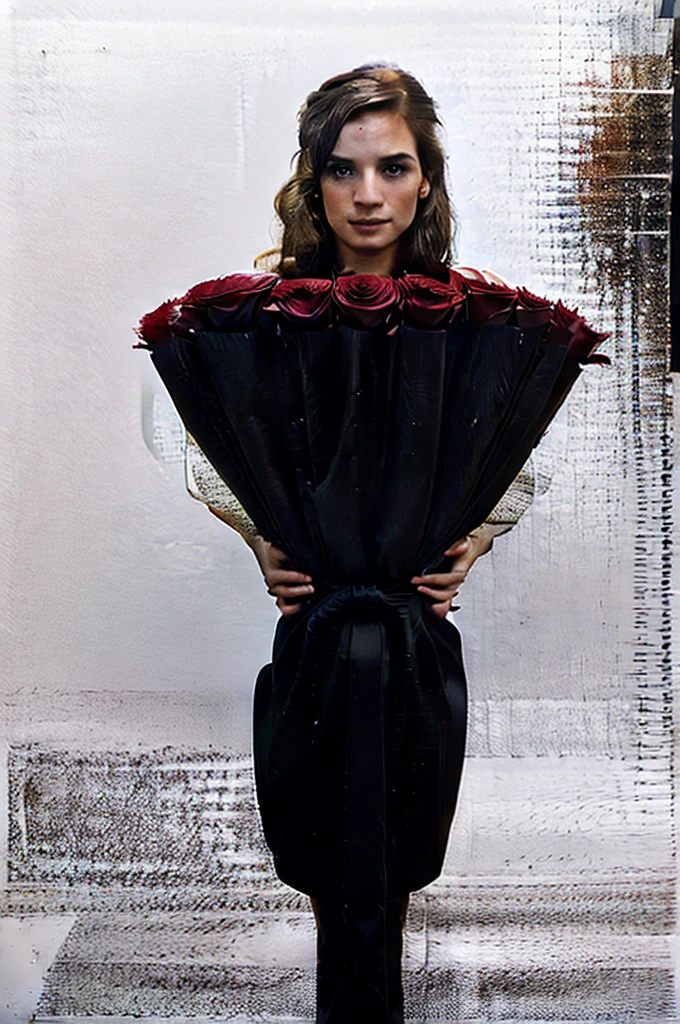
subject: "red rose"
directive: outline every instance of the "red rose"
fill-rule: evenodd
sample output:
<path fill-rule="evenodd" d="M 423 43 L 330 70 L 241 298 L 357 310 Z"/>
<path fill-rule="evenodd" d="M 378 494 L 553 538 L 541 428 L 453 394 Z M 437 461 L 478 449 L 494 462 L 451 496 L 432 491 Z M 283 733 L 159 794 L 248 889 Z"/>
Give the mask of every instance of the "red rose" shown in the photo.
<path fill-rule="evenodd" d="M 449 270 L 449 283 L 453 285 L 461 292 L 465 295 L 467 294 L 467 282 L 465 276 L 451 268 Z"/>
<path fill-rule="evenodd" d="M 476 279 L 466 281 L 468 296 L 468 317 L 477 326 L 485 324 L 507 324 L 513 313 L 518 297 L 518 289 L 504 285 Z"/>
<path fill-rule="evenodd" d="M 595 349 L 610 336 L 610 332 L 596 332 L 581 320 L 574 333 L 568 352 L 582 364 L 590 364 L 611 365 L 610 357 L 602 353 L 596 353 Z"/>
<path fill-rule="evenodd" d="M 564 346 L 568 346 L 572 339 L 571 329 L 578 318 L 577 310 L 570 310 L 559 300 L 553 307 L 548 335 L 550 341 Z"/>
<path fill-rule="evenodd" d="M 567 346 L 567 354 L 582 363 L 591 363 L 610 364 L 610 359 L 605 354 L 595 354 L 595 350 L 610 334 L 597 332 L 587 325 L 576 309 L 570 311 L 559 299 L 553 310 L 550 327 L 547 337 L 551 342 Z"/>
<path fill-rule="evenodd" d="M 465 301 L 465 292 L 457 281 L 442 282 L 426 276 L 414 274 L 406 274 L 400 283 L 404 304 L 404 318 L 407 325 L 420 328 L 443 329 L 456 317 Z"/>
<path fill-rule="evenodd" d="M 219 278 L 201 282 L 191 288 L 180 298 L 178 302 L 196 305 L 218 305 L 227 309 L 233 308 L 253 294 L 270 291 L 278 279 L 275 274 L 240 274 L 236 273 Z"/>
<path fill-rule="evenodd" d="M 143 316 L 135 332 L 144 344 L 138 344 L 134 346 L 138 348 L 151 347 L 169 342 L 172 336 L 173 328 L 179 317 L 179 311 L 176 304 L 178 300 L 167 300 L 153 311 Z"/>
<path fill-rule="evenodd" d="M 197 284 L 180 299 L 182 325 L 197 329 L 237 331 L 245 331 L 254 328 L 258 316 L 278 278 L 273 274 L 234 274 Z"/>
<path fill-rule="evenodd" d="M 402 300 L 401 291 L 398 284 L 393 278 L 370 274 L 350 274 L 338 277 L 333 285 L 332 296 L 345 321 L 351 326 L 361 329 L 368 329 L 378 327 L 388 327 L 401 308 Z"/>
<path fill-rule="evenodd" d="M 526 289 L 520 287 L 518 291 L 518 299 L 514 314 L 514 323 L 519 327 L 525 329 L 545 326 L 551 319 L 553 304 L 547 299 L 536 296 Z"/>
<path fill-rule="evenodd" d="M 330 325 L 331 315 L 331 293 L 333 282 L 328 279 L 312 278 L 280 279 L 271 294 L 271 306 L 279 311 L 285 324 L 294 329 L 303 329 L 307 327 L 326 327 Z"/>

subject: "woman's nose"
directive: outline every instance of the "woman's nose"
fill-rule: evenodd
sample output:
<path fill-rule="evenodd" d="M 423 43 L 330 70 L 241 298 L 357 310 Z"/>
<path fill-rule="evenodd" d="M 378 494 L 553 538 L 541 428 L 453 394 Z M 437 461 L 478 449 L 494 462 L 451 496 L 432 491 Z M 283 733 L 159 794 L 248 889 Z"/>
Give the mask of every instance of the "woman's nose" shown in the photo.
<path fill-rule="evenodd" d="M 374 174 L 369 172 L 360 176 L 357 183 L 354 195 L 354 202 L 364 205 L 374 205 L 380 203 L 382 199 L 377 178 Z"/>

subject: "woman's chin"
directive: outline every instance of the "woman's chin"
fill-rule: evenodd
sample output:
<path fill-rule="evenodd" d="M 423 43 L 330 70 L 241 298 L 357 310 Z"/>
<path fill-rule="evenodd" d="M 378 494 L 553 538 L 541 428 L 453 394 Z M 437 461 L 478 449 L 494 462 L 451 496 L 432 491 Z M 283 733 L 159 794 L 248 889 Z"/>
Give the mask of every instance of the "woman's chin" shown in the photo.
<path fill-rule="evenodd" d="M 365 258 L 366 256 L 377 257 L 384 256 L 396 250 L 398 246 L 398 238 L 381 236 L 377 234 L 373 236 L 363 235 L 353 238 L 351 244 L 347 244 L 347 249 L 352 253 Z"/>

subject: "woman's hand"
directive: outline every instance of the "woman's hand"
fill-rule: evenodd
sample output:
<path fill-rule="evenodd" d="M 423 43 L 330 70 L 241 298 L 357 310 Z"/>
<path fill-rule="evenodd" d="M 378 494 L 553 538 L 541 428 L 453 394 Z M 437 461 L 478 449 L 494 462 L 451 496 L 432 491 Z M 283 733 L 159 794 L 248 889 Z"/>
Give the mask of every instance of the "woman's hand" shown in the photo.
<path fill-rule="evenodd" d="M 455 542 L 443 554 L 454 559 L 449 572 L 414 576 L 411 581 L 419 591 L 432 599 L 430 610 L 439 617 L 445 617 L 451 609 L 452 601 L 477 558 L 490 550 L 498 530 L 485 525 Z M 275 597 L 277 606 L 282 615 L 287 617 L 296 614 L 302 607 L 299 599 L 314 593 L 311 577 L 298 571 L 284 552 L 258 536 L 250 544 L 258 561 L 270 594 Z"/>
<path fill-rule="evenodd" d="M 311 584 L 311 577 L 296 570 L 286 554 L 261 537 L 257 537 L 251 545 L 259 564 L 270 594 L 276 597 L 276 604 L 283 616 L 291 616 L 300 610 L 302 604 L 294 599 L 313 594 L 314 588 Z"/>
<path fill-rule="evenodd" d="M 451 609 L 453 600 L 476 559 L 490 550 L 493 543 L 493 533 L 481 528 L 454 543 L 444 552 L 444 556 L 454 558 L 450 572 L 430 574 L 412 577 L 411 581 L 419 591 L 432 599 L 430 611 L 439 617 L 445 617 Z"/>

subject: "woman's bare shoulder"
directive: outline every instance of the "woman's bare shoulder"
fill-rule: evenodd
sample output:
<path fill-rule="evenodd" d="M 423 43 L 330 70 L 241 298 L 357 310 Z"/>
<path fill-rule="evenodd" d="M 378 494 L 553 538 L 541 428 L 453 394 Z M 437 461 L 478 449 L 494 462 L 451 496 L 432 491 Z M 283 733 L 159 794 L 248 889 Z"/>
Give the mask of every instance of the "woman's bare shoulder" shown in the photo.
<path fill-rule="evenodd" d="M 499 275 L 487 268 L 481 269 L 475 268 L 468 266 L 455 266 L 453 269 L 462 276 L 469 279 L 506 286 L 510 286 L 510 283 Z"/>

